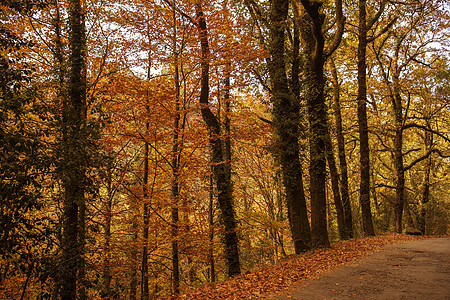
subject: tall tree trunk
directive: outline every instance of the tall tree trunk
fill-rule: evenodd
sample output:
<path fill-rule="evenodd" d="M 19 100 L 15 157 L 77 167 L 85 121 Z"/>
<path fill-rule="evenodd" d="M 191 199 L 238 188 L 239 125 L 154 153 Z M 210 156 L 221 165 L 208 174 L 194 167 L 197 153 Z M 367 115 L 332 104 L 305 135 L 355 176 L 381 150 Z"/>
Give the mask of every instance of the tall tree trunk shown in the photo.
<path fill-rule="evenodd" d="M 362 214 L 363 231 L 366 236 L 371 236 L 375 235 L 370 204 L 370 159 L 368 133 L 368 129 L 366 103 L 367 98 L 366 75 L 366 59 L 367 37 L 366 8 L 366 0 L 359 0 L 359 16 L 358 39 L 358 94 L 357 98 L 358 106 L 358 119 L 360 142 L 360 203 Z"/>
<path fill-rule="evenodd" d="M 403 161 L 403 117 L 402 100 L 399 89 L 399 84 L 397 75 L 393 74 L 393 95 L 392 99 L 394 118 L 394 148 L 393 153 L 396 186 L 396 196 L 394 204 L 394 212 L 395 228 L 398 233 L 402 233 L 402 220 L 404 205 L 404 199 L 405 179 Z"/>
<path fill-rule="evenodd" d="M 327 213 L 325 188 L 326 174 L 326 152 L 325 143 L 327 132 L 327 111 L 325 103 L 324 90 L 324 78 L 323 69 L 325 58 L 324 51 L 325 43 L 322 28 L 325 16 L 320 11 L 322 3 L 314 1 L 302 0 L 301 2 L 306 11 L 303 15 L 300 27 L 304 48 L 304 52 L 307 58 L 305 65 L 305 96 L 307 104 L 309 125 L 310 164 L 309 168 L 310 178 L 311 210 L 311 241 L 312 247 L 329 247 L 329 243 L 327 227 Z"/>
<path fill-rule="evenodd" d="M 236 223 L 233 205 L 232 184 L 228 175 L 225 158 L 223 151 L 220 135 L 220 122 L 212 112 L 209 106 L 209 64 L 210 54 L 206 21 L 203 13 L 201 1 L 195 3 L 196 12 L 196 16 L 201 46 L 201 87 L 200 96 L 201 114 L 207 126 L 209 134 L 209 140 L 212 152 L 211 162 L 213 166 L 213 172 L 217 186 L 219 206 L 222 214 L 222 219 L 225 229 L 224 237 L 225 245 L 225 256 L 228 267 L 228 274 L 230 277 L 240 274 L 240 267 L 238 241 L 236 230 Z"/>
<path fill-rule="evenodd" d="M 58 104 L 63 106 L 64 110 L 67 103 L 66 97 L 67 97 L 65 82 L 66 71 L 64 67 L 64 59 L 63 46 L 61 36 L 61 32 L 62 22 L 60 14 L 59 1 L 55 0 L 55 15 L 53 19 L 53 23 L 55 36 L 54 45 L 54 62 L 55 72 L 57 75 L 57 93 L 59 102 Z M 62 286 L 62 272 L 58 272 L 58 273 L 54 275 L 54 282 L 52 294 L 52 299 L 56 299 L 59 293 Z M 60 244 L 63 245 L 62 238 L 62 229 L 65 228 L 64 224 L 58 224 L 57 237 Z M 65 263 L 62 260 L 61 264 Z M 62 204 L 65 205 L 65 202 Z"/>
<path fill-rule="evenodd" d="M 279 172 L 276 172 L 275 177 L 275 183 L 277 187 L 275 193 L 277 209 L 277 213 L 276 220 L 280 222 L 286 221 L 285 220 L 285 216 L 283 210 L 284 210 L 283 201 L 283 195 L 280 191 L 280 187 L 282 186 L 281 180 Z M 284 245 L 283 231 L 281 230 L 277 232 L 277 242 L 280 247 L 281 256 L 286 257 L 287 255 L 285 250 Z"/>
<path fill-rule="evenodd" d="M 132 201 L 132 215 L 133 213 L 132 222 L 132 237 L 133 241 L 132 243 L 133 247 L 131 249 L 131 256 L 130 261 L 131 259 L 130 290 L 130 300 L 137 300 L 137 288 L 138 280 L 137 276 L 138 262 L 138 243 L 139 235 L 138 224 L 139 210 L 137 201 L 134 198 Z"/>
<path fill-rule="evenodd" d="M 181 150 L 180 147 L 180 92 L 179 66 L 178 57 L 176 46 L 176 34 L 175 32 L 174 43 L 174 77 L 176 93 L 174 123 L 172 155 L 172 199 L 172 272 L 173 278 L 172 289 L 174 294 L 179 294 L 180 277 L 179 268 L 178 232 L 179 222 L 179 208 L 178 210 L 179 202 L 179 159 Z M 174 13 L 174 20 L 175 18 L 175 10 Z M 176 29 L 176 22 L 175 24 L 175 31 Z"/>
<path fill-rule="evenodd" d="M 334 203 L 336 211 L 337 216 L 338 230 L 340 239 L 346 239 L 345 234 L 344 216 L 344 212 L 339 189 L 339 176 L 336 165 L 332 144 L 331 137 L 328 131 L 325 138 L 326 157 L 330 173 Z"/>
<path fill-rule="evenodd" d="M 131 249 L 131 255 L 130 259 L 131 263 L 130 286 L 130 300 L 136 300 L 137 290 L 137 270 L 138 266 L 137 259 L 138 258 L 137 247 L 139 236 L 138 226 L 136 208 L 133 208 L 133 214 L 134 214 L 131 228 L 133 232 L 133 246 Z"/>
<path fill-rule="evenodd" d="M 429 202 L 430 190 L 430 177 L 432 166 L 432 157 L 431 155 L 425 160 L 424 173 L 423 184 L 423 188 L 421 198 L 421 207 L 418 224 L 419 229 L 423 234 L 427 234 L 426 220 L 427 204 Z M 424 141 L 426 154 L 431 151 L 433 142 L 433 135 L 430 131 L 425 131 Z"/>
<path fill-rule="evenodd" d="M 231 150 L 231 121 L 230 117 L 231 111 L 231 100 L 230 96 L 231 84 L 230 80 L 231 76 L 231 63 L 228 59 L 225 65 L 224 76 L 224 102 L 225 106 L 224 119 L 224 124 L 225 136 L 224 140 L 226 164 L 228 169 L 227 172 L 231 182 L 232 157 Z"/>
<path fill-rule="evenodd" d="M 60 14 L 59 4 L 59 0 L 55 0 L 55 16 L 53 20 L 53 24 L 55 32 L 54 49 L 54 54 L 56 62 L 56 71 L 58 78 L 59 87 L 58 88 L 59 97 L 64 97 L 64 86 L 65 76 L 64 59 L 63 46 L 61 34 L 62 27 L 62 22 Z"/>
<path fill-rule="evenodd" d="M 79 229 L 84 230 L 79 223 L 79 206 L 84 206 L 84 194 L 86 182 L 86 176 L 85 171 L 87 158 L 85 149 L 86 145 L 85 125 L 86 121 L 86 67 L 85 63 L 86 47 L 84 15 L 80 0 L 70 0 L 69 5 L 69 43 L 70 51 L 69 60 L 71 64 L 69 73 L 68 94 L 63 101 L 62 130 L 63 134 L 62 147 L 63 151 L 62 166 L 62 184 L 64 191 L 62 253 L 60 298 L 65 299 L 76 299 L 80 254 L 80 243 L 84 244 L 84 240 L 79 240 Z"/>
<path fill-rule="evenodd" d="M 340 99 L 340 92 L 337 71 L 333 60 L 330 58 L 331 76 L 331 80 L 333 87 L 333 107 L 335 122 L 335 130 L 337 138 L 340 173 L 340 191 L 344 214 L 344 226 L 343 239 L 349 239 L 353 237 L 353 226 L 351 206 L 349 194 L 348 179 L 347 164 L 345 150 L 345 142 L 343 132 Z"/>
<path fill-rule="evenodd" d="M 208 257 L 210 268 L 209 273 L 210 271 L 210 283 L 215 282 L 216 278 L 215 277 L 215 272 L 214 249 L 214 181 L 213 174 L 211 173 L 210 177 L 209 190 L 209 253 Z M 212 167 L 211 170 L 212 171 Z"/>
<path fill-rule="evenodd" d="M 86 263 L 85 259 L 86 229 L 86 203 L 84 202 L 79 205 L 79 234 L 78 238 L 79 242 L 79 254 L 78 275 L 79 284 L 78 291 L 79 294 L 78 297 L 81 300 L 86 300 Z"/>
<path fill-rule="evenodd" d="M 111 278 L 112 280 L 111 271 L 111 231 L 112 209 L 113 196 L 112 183 L 112 172 L 110 164 L 107 171 L 107 197 L 104 210 L 104 216 L 105 222 L 104 226 L 105 234 L 104 232 L 105 240 L 104 244 L 103 265 L 103 271 L 102 278 L 103 282 L 102 287 L 102 299 L 109 299 L 111 296 Z"/>
<path fill-rule="evenodd" d="M 303 186 L 302 171 L 302 167 L 299 158 L 299 122 L 300 106 L 298 100 L 289 88 L 286 73 L 285 44 L 285 30 L 289 4 L 289 0 L 272 0 L 270 16 L 271 20 L 271 39 L 270 52 L 269 71 L 272 87 L 273 119 L 277 142 L 276 152 L 281 165 L 283 182 L 285 189 L 289 220 L 292 237 L 294 241 L 295 251 L 297 254 L 309 250 L 311 237 L 310 229 Z"/>
<path fill-rule="evenodd" d="M 149 280 L 148 257 L 148 250 L 149 228 L 149 195 L 148 191 L 149 173 L 149 142 L 146 140 L 144 142 L 144 155 L 143 178 L 143 184 L 142 188 L 143 190 L 143 238 L 142 259 L 141 270 L 142 274 L 141 299 L 144 300 L 149 300 Z M 147 120 L 145 125 L 146 131 L 146 137 L 144 138 L 148 139 L 150 125 Z M 146 107 L 147 114 L 147 118 L 151 117 L 150 116 L 150 110 L 148 102 L 147 101 Z M 149 96 L 147 93 L 147 99 Z M 149 99 L 145 100 L 149 101 Z"/>

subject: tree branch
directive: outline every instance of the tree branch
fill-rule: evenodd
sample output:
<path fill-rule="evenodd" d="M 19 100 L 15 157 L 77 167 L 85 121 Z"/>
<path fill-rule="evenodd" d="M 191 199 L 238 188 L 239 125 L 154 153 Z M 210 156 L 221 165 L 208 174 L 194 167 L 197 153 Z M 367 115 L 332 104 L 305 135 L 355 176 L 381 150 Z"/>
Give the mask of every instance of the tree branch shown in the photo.
<path fill-rule="evenodd" d="M 256 115 L 258 118 L 259 119 L 262 121 L 271 125 L 273 125 L 273 121 L 267 119 L 258 115 Z"/>
<path fill-rule="evenodd" d="M 342 1 L 343 0 L 335 0 L 336 19 L 337 27 L 332 43 L 328 46 L 326 51 L 325 52 L 325 56 L 326 58 L 332 55 L 337 48 L 339 47 L 344 31 L 346 18 L 343 16 Z"/>
<path fill-rule="evenodd" d="M 381 15 L 384 11 L 385 6 L 387 1 L 385 0 L 383 0 L 381 3 L 379 10 L 377 12 L 371 20 L 369 20 L 366 26 L 366 27 L 369 31 L 371 28 L 380 17 Z"/>
<path fill-rule="evenodd" d="M 258 71 L 253 68 L 252 71 L 252 72 L 256 77 L 256 78 L 263 87 L 265 89 L 270 93 L 271 93 L 271 89 L 269 85 L 267 85 L 267 84 Z"/>
<path fill-rule="evenodd" d="M 265 28 L 270 28 L 270 26 L 268 23 L 267 19 L 263 17 L 260 9 L 258 5 L 252 0 L 245 0 L 244 3 L 248 10 L 257 28 L 258 34 L 258 39 L 261 46 L 265 49 L 266 49 L 265 41 L 259 22 L 261 22 L 267 27 Z"/>
<path fill-rule="evenodd" d="M 175 10 L 183 17 L 185 18 L 194 25 L 194 26 L 199 27 L 199 23 L 194 19 L 190 16 L 185 13 L 177 7 L 173 1 L 172 2 L 168 0 L 163 0 L 163 1 Z"/>
<path fill-rule="evenodd" d="M 445 158 L 446 158 L 450 157 L 450 155 L 446 155 L 442 153 L 439 149 L 430 149 L 427 153 L 420 157 L 415 160 L 405 167 L 403 168 L 405 172 L 406 171 L 412 168 L 413 166 L 429 157 L 431 154 L 432 153 L 438 153 L 440 157 Z"/>
<path fill-rule="evenodd" d="M 384 34 L 389 31 L 389 30 L 394 24 L 398 19 L 398 17 L 394 17 L 378 34 L 373 36 L 369 38 L 367 38 L 367 42 L 370 43 L 374 41 L 376 39 Z"/>
<path fill-rule="evenodd" d="M 439 132 L 425 126 L 413 123 L 409 123 L 411 124 L 405 124 L 402 128 L 402 130 L 404 130 L 412 128 L 418 128 L 432 133 L 444 139 L 445 141 L 450 142 L 450 138 Z"/>
<path fill-rule="evenodd" d="M 415 149 L 411 149 L 402 154 L 402 156 L 405 156 L 413 152 L 414 152 L 422 150 L 421 148 L 413 148 Z"/>

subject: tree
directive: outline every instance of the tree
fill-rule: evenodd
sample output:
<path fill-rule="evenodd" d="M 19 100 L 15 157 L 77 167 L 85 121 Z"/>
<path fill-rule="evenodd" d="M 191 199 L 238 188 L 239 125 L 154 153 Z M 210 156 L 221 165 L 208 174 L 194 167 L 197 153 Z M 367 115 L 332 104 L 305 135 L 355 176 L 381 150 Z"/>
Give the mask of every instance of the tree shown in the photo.
<path fill-rule="evenodd" d="M 269 71 L 272 87 L 273 119 L 276 135 L 277 150 L 281 166 L 283 177 L 283 181 L 286 191 L 286 198 L 288 209 L 289 220 L 296 253 L 304 252 L 310 248 L 310 228 L 306 210 L 306 204 L 303 187 L 302 174 L 302 168 L 299 159 L 299 148 L 298 144 L 299 130 L 299 116 L 300 108 L 298 100 L 294 95 L 289 88 L 288 81 L 286 74 L 285 41 L 285 35 L 286 21 L 288 13 L 289 1 L 272 1 L 270 16 L 271 25 L 270 29 L 271 33 Z M 293 65 L 293 76 L 299 73 L 297 68 Z"/>
<path fill-rule="evenodd" d="M 344 221 L 343 219 L 344 226 L 342 234 L 342 239 L 349 239 L 353 237 L 353 220 L 350 201 L 349 192 L 348 178 L 347 163 L 345 149 L 345 142 L 343 132 L 340 98 L 340 88 L 338 76 L 334 60 L 330 58 L 329 63 L 331 71 L 331 79 L 333 90 L 333 108 L 335 123 L 335 130 L 337 138 L 340 173 L 340 192 L 344 215 Z"/>
<path fill-rule="evenodd" d="M 362 218 L 352 218 L 351 211 L 356 209 L 360 190 L 358 113 L 355 98 L 358 89 L 356 66 L 359 24 L 356 1 L 238 1 L 143 0 L 55 1 L 46 6 L 44 0 L 2 1 L 0 35 L 0 299 L 60 299 L 144 299 L 175 296 L 211 281 L 217 281 L 310 249 L 309 190 L 311 194 L 313 247 L 328 246 L 327 232 L 335 226 L 333 199 L 341 238 L 350 238 L 353 230 L 359 236 Z M 395 209 L 403 207 L 401 218 L 429 233 L 444 233 L 447 229 L 449 117 L 446 14 L 444 1 L 381 1 L 366 1 L 366 105 L 371 188 L 378 231 L 390 230 Z M 355 21 L 342 36 L 345 24 L 341 5 Z M 335 115 L 336 141 L 327 123 L 332 110 Z M 327 195 L 326 172 L 331 175 L 332 196 Z M 329 65 L 329 88 L 323 71 L 328 61 Z M 335 161 L 333 149 L 336 142 L 339 163 Z M 333 110 L 326 108 L 328 98 L 333 100 Z M 397 23 L 386 15 L 399 15 Z M 301 166 L 310 163 L 310 172 Z"/>
<path fill-rule="evenodd" d="M 403 16 L 400 20 L 403 22 L 394 27 L 388 35 L 377 44 L 372 46 L 374 51 L 383 81 L 387 89 L 390 101 L 394 123 L 392 130 L 393 134 L 392 141 L 392 159 L 395 175 L 394 183 L 395 187 L 394 216 L 395 230 L 400 233 L 403 228 L 402 223 L 403 213 L 405 205 L 405 172 L 410 169 L 419 162 L 427 158 L 431 153 L 431 151 L 405 165 L 405 156 L 416 151 L 413 150 L 405 152 L 403 131 L 412 128 L 430 129 L 425 127 L 420 127 L 413 123 L 406 123 L 410 119 L 409 112 L 409 108 L 414 97 L 408 89 L 403 83 L 402 77 L 411 72 L 410 67 L 415 64 L 422 67 L 430 67 L 436 58 L 425 56 L 426 49 L 430 47 L 429 45 L 440 40 L 439 36 L 434 32 L 430 32 L 429 36 L 422 38 L 418 38 L 422 34 L 419 28 L 423 27 L 426 28 L 430 24 L 439 25 L 440 21 L 438 21 L 434 24 L 435 13 L 442 9 L 441 3 L 438 1 L 428 3 L 425 5 L 417 3 L 410 3 L 411 12 Z M 385 46 L 393 51 L 391 56 L 386 55 L 381 51 Z"/>
<path fill-rule="evenodd" d="M 306 58 L 305 67 L 305 86 L 304 88 L 308 111 L 310 148 L 310 165 L 309 169 L 310 177 L 311 209 L 311 238 L 313 247 L 329 246 L 326 217 L 326 205 L 325 184 L 326 174 L 325 170 L 326 164 L 326 137 L 328 133 L 327 120 L 327 111 L 325 102 L 324 87 L 325 83 L 324 74 L 324 65 L 327 58 L 336 50 L 340 43 L 343 34 L 345 19 L 342 12 L 342 1 L 335 1 L 335 5 L 336 29 L 332 40 L 329 45 L 325 46 L 325 36 L 322 28 L 325 20 L 325 15 L 321 10 L 323 3 L 318 1 L 301 0 L 305 13 L 302 17 L 300 28 L 303 44 L 303 52 Z"/>
<path fill-rule="evenodd" d="M 412 89 L 414 94 L 422 100 L 416 109 L 416 107 L 411 108 L 412 114 L 415 121 L 423 126 L 420 137 L 423 141 L 423 149 L 420 158 L 424 157 L 421 169 L 423 176 L 419 177 L 419 188 L 417 191 L 420 196 L 416 211 L 417 217 L 417 228 L 424 234 L 430 234 L 431 224 L 427 224 L 427 219 L 430 220 L 427 216 L 427 211 L 433 198 L 432 191 L 434 172 L 436 168 L 436 164 L 439 160 L 438 156 L 445 157 L 444 148 L 437 143 L 442 137 L 432 132 L 439 132 L 438 128 L 446 128 L 445 123 L 442 125 L 442 114 L 448 105 L 449 92 L 448 83 L 450 78 L 447 64 L 437 61 L 434 68 L 418 68 L 414 70 L 415 75 L 414 77 L 418 79 Z"/>
<path fill-rule="evenodd" d="M 79 272 L 83 270 L 81 266 L 83 260 L 82 256 L 85 239 L 84 232 L 85 194 L 87 187 L 86 171 L 88 167 L 87 163 L 89 160 L 87 152 L 86 119 L 87 114 L 86 93 L 86 67 L 85 63 L 86 45 L 84 18 L 84 9 L 79 0 L 73 0 L 68 2 L 69 20 L 69 42 L 70 52 L 69 57 L 70 65 L 67 92 L 67 98 L 63 99 L 62 116 L 61 156 L 60 168 L 62 184 L 64 191 L 63 216 L 62 255 L 62 260 L 60 266 L 60 276 L 61 284 L 59 294 L 62 299 L 75 299 L 77 295 L 77 288 L 81 280 Z"/>
<path fill-rule="evenodd" d="M 367 34 L 379 19 L 385 8 L 386 1 L 382 1 L 379 9 L 375 15 L 369 20 L 367 20 L 366 13 L 366 0 L 359 0 L 358 5 L 359 13 L 358 18 L 359 22 L 358 31 L 358 93 L 357 97 L 358 117 L 358 123 L 360 142 L 360 203 L 362 214 L 363 228 L 365 235 L 370 236 L 375 235 L 370 204 L 370 161 L 369 142 L 366 105 L 367 99 L 366 66 L 366 51 L 368 42 L 376 37 L 372 37 L 368 40 Z M 381 32 L 386 32 L 396 19 L 394 18 Z"/>
<path fill-rule="evenodd" d="M 212 112 L 209 106 L 209 65 L 210 55 L 206 20 L 202 8 L 202 2 L 196 2 L 195 7 L 197 20 L 196 25 L 198 29 L 201 48 L 201 87 L 200 96 L 201 114 L 207 126 L 209 134 L 209 140 L 212 152 L 211 157 L 211 161 L 218 192 L 218 201 L 222 214 L 222 218 L 225 228 L 225 254 L 228 264 L 228 274 L 231 277 L 240 273 L 240 268 L 238 244 L 238 240 L 236 230 L 236 224 L 233 206 L 232 187 L 230 171 L 226 164 L 226 156 L 223 152 L 223 143 L 221 139 L 220 124 L 217 118 Z"/>
<path fill-rule="evenodd" d="M 31 282 L 39 282 L 41 290 L 40 295 L 44 297 L 49 294 L 46 279 L 41 275 L 45 272 L 50 273 L 49 262 L 52 258 L 51 253 L 56 249 L 53 238 L 54 226 L 44 209 L 47 202 L 44 196 L 50 187 L 44 182 L 50 177 L 51 159 L 46 141 L 49 130 L 38 125 L 45 122 L 45 116 L 50 112 L 42 103 L 43 96 L 41 88 L 35 83 L 36 67 L 27 59 L 26 52 L 34 44 L 20 33 L 21 26 L 17 21 L 19 14 L 32 16 L 45 8 L 46 4 L 27 0 L 22 3 L 2 1 L 1 14 L 6 18 L 0 25 L 0 271 L 1 297 L 24 297 Z"/>
<path fill-rule="evenodd" d="M 301 253 L 310 249 L 311 234 L 302 177 L 303 171 L 299 156 L 300 147 L 299 142 L 300 130 L 300 84 L 299 77 L 300 59 L 299 52 L 300 48 L 298 24 L 298 17 L 294 19 L 294 32 L 291 55 L 289 58 L 286 43 L 286 37 L 288 25 L 288 19 L 289 1 L 271 1 L 268 20 L 264 15 L 261 8 L 253 1 L 245 1 L 247 8 L 257 26 L 259 43 L 264 50 L 268 49 L 270 57 L 266 58 L 267 67 L 270 78 L 270 88 L 266 85 L 271 97 L 272 109 L 272 124 L 275 134 L 275 145 L 273 150 L 281 169 L 282 177 L 285 193 L 289 223 L 296 253 Z M 288 69 L 287 62 L 291 61 L 291 77 L 288 81 L 287 73 Z M 266 45 L 267 38 L 264 33 L 264 26 L 269 32 L 270 36 Z"/>

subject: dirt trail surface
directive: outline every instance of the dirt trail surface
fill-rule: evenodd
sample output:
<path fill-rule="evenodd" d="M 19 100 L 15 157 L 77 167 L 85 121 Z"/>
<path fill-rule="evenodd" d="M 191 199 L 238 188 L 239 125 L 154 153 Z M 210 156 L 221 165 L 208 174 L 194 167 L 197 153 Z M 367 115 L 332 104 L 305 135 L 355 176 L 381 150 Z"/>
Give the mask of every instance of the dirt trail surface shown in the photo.
<path fill-rule="evenodd" d="M 287 290 L 271 295 L 266 299 L 395 299 L 450 299 L 450 238 L 433 238 L 392 245 L 382 251 L 365 258 L 351 262 L 331 272 L 322 274 L 316 279 L 309 279 L 293 285 Z"/>
<path fill-rule="evenodd" d="M 244 300 L 266 298 L 270 295 L 275 295 L 275 299 L 293 299 L 291 298 L 280 298 L 289 294 L 285 292 L 292 287 L 297 288 L 291 291 L 291 295 L 299 294 L 295 291 L 301 285 L 311 279 L 327 275 L 346 266 L 352 266 L 359 260 L 384 250 L 390 245 L 396 244 L 400 249 L 405 242 L 431 240 L 438 237 L 426 237 L 389 233 L 389 234 L 370 237 L 359 238 L 333 243 L 331 247 L 312 250 L 299 255 L 294 255 L 272 266 L 261 266 L 236 277 L 225 281 L 206 285 L 198 289 L 189 290 L 179 297 L 168 298 L 173 299 L 217 300 L 221 299 Z M 309 299 L 318 299 L 327 297 L 321 296 L 315 291 Z M 359 297 L 351 293 L 348 297 L 353 299 Z M 305 299 L 305 296 L 296 295 L 297 299 Z M 368 278 L 375 278 L 372 273 Z M 324 286 L 324 290 L 330 286 Z M 358 296 L 363 299 L 367 297 Z M 431 249 L 435 246 L 430 245 Z M 446 254 L 448 258 L 448 249 Z"/>

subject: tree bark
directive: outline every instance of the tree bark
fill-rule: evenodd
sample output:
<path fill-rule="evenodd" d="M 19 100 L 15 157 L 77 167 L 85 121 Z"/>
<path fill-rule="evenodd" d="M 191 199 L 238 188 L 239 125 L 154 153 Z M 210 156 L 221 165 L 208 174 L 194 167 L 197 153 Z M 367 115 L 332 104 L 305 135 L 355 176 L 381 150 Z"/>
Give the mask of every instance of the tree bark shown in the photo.
<path fill-rule="evenodd" d="M 141 275 L 142 279 L 141 290 L 141 300 L 149 300 L 149 279 L 148 256 L 149 225 L 150 220 L 149 209 L 149 204 L 150 198 L 148 190 L 149 178 L 149 146 L 148 138 L 150 131 L 150 124 L 148 119 L 150 118 L 150 98 L 149 92 L 147 89 L 146 102 L 145 106 L 146 110 L 145 134 L 144 145 L 143 179 L 142 187 L 143 195 L 143 245 L 142 252 Z M 150 50 L 148 53 L 149 62 L 147 68 L 147 80 L 151 80 Z"/>
<path fill-rule="evenodd" d="M 344 213 L 341 197 L 339 189 L 339 176 L 336 165 L 332 144 L 331 137 L 328 131 L 325 138 L 326 158 L 330 173 L 334 203 L 336 211 L 337 216 L 338 230 L 340 239 L 346 239 L 345 236 Z"/>
<path fill-rule="evenodd" d="M 399 89 L 398 74 L 393 74 L 393 92 L 392 99 L 394 118 L 394 148 L 393 153 L 395 174 L 396 178 L 396 197 L 394 205 L 394 212 L 395 228 L 398 233 L 402 233 L 402 219 L 404 207 L 404 200 L 405 179 L 403 161 L 403 115 L 402 100 Z"/>
<path fill-rule="evenodd" d="M 304 53 L 307 58 L 305 65 L 305 96 L 307 104 L 309 125 L 310 164 L 309 168 L 310 178 L 311 210 L 311 241 L 312 247 L 327 247 L 330 245 L 328 237 L 327 224 L 327 214 L 325 186 L 326 176 L 326 152 L 325 143 L 327 132 L 327 111 L 325 103 L 324 90 L 324 78 L 323 69 L 325 58 L 324 51 L 325 43 L 322 31 L 322 27 L 325 17 L 320 11 L 322 3 L 314 1 L 302 0 L 301 2 L 306 12 L 302 17 L 302 21 L 300 27 L 304 48 Z"/>
<path fill-rule="evenodd" d="M 209 141 L 212 152 L 211 161 L 213 168 L 214 177 L 217 185 L 219 207 L 220 207 L 225 230 L 224 236 L 225 248 L 225 256 L 228 267 L 228 275 L 231 277 L 240 274 L 240 267 L 238 241 L 236 230 L 237 227 L 235 217 L 233 205 L 232 184 L 228 175 L 225 156 L 223 152 L 222 141 L 220 135 L 220 122 L 212 112 L 209 106 L 209 64 L 210 54 L 206 21 L 203 12 L 201 2 L 199 1 L 195 3 L 196 12 L 196 16 L 201 46 L 201 85 L 200 98 L 201 112 L 203 119 L 206 123 L 209 134 Z"/>
<path fill-rule="evenodd" d="M 337 138 L 340 173 L 340 190 L 344 213 L 344 226 L 343 239 L 349 239 L 353 237 L 353 226 L 351 206 L 349 195 L 348 179 L 347 164 L 345 150 L 345 142 L 343 132 L 340 99 L 340 92 L 337 71 L 333 60 L 330 58 L 331 74 L 331 80 L 333 87 L 333 107 L 335 122 L 335 130 Z"/>
<path fill-rule="evenodd" d="M 85 231 L 79 226 L 79 207 L 84 205 L 84 194 L 86 183 L 86 163 L 87 159 L 85 150 L 86 144 L 85 126 L 86 120 L 86 67 L 85 63 L 86 49 L 84 14 L 80 0 L 70 0 L 69 4 L 69 42 L 70 52 L 69 56 L 70 66 L 68 89 L 68 95 L 63 100 L 62 131 L 63 135 L 62 139 L 62 185 L 64 190 L 62 252 L 60 297 L 64 299 L 76 299 L 79 267 L 80 261 L 80 243 L 84 245 L 84 240 L 80 240 L 79 230 Z"/>
<path fill-rule="evenodd" d="M 430 155 L 425 161 L 424 171 L 423 188 L 421 199 L 421 207 L 418 224 L 419 229 L 423 234 L 427 234 L 426 220 L 427 210 L 427 203 L 429 202 L 430 190 L 430 178 L 432 166 L 432 156 Z M 432 149 L 433 139 L 433 135 L 430 131 L 425 131 L 424 137 L 425 150 L 427 154 Z"/>
<path fill-rule="evenodd" d="M 137 275 L 138 263 L 137 258 L 138 260 L 138 250 L 137 252 L 139 234 L 138 227 L 138 206 L 135 200 L 133 200 L 132 207 L 133 212 L 132 223 L 133 245 L 131 252 L 131 259 L 130 290 L 130 300 L 137 300 L 137 286 L 138 280 Z"/>
<path fill-rule="evenodd" d="M 303 186 L 302 171 L 302 167 L 299 158 L 299 122 L 300 106 L 298 100 L 289 88 L 286 74 L 285 49 L 285 30 L 289 4 L 288 0 L 273 0 L 270 13 L 271 21 L 271 36 L 269 70 L 272 87 L 272 95 L 271 100 L 273 104 L 273 108 L 272 112 L 277 144 L 276 153 L 280 162 L 283 178 L 283 182 L 285 189 L 289 220 L 292 237 L 294 241 L 295 251 L 297 254 L 309 250 L 311 237 L 310 233 L 310 229 Z"/>
<path fill-rule="evenodd" d="M 370 204 L 370 156 L 368 134 L 368 129 L 366 103 L 367 99 L 366 74 L 366 59 L 367 37 L 366 8 L 366 0 L 359 0 L 359 16 L 358 39 L 358 94 L 357 98 L 358 110 L 358 119 L 360 143 L 360 203 L 362 214 L 363 231 L 366 236 L 371 236 L 375 235 Z"/>
<path fill-rule="evenodd" d="M 225 156 L 227 168 L 227 174 L 231 183 L 232 156 L 231 149 L 231 121 L 230 117 L 231 111 L 231 100 L 230 96 L 231 84 L 230 80 L 231 74 L 231 63 L 228 58 L 225 65 L 224 76 L 224 103 L 225 101 L 224 124 L 225 136 L 224 140 L 225 148 Z"/>
<path fill-rule="evenodd" d="M 104 232 L 105 240 L 104 244 L 103 267 L 103 273 L 102 277 L 103 282 L 102 287 L 102 299 L 109 299 L 111 296 L 111 279 L 112 279 L 110 267 L 111 267 L 111 250 L 110 246 L 111 240 L 111 231 L 112 209 L 113 196 L 112 185 L 112 172 L 110 164 L 107 171 L 107 197 L 105 205 L 104 214 L 105 223 L 104 226 L 105 234 Z"/>
<path fill-rule="evenodd" d="M 214 183 L 213 174 L 210 175 L 209 194 L 209 253 L 208 257 L 210 268 L 209 273 L 210 271 L 210 283 L 211 283 L 216 281 L 215 274 L 214 248 Z"/>
<path fill-rule="evenodd" d="M 143 234 L 142 236 L 143 240 L 142 253 L 141 274 L 142 278 L 141 297 L 142 300 L 148 300 L 149 296 L 149 283 L 148 260 L 148 249 L 149 227 L 149 201 L 148 186 L 149 164 L 149 145 L 148 141 L 144 141 L 144 158 L 143 181 L 143 187 L 142 185 L 143 193 Z M 149 124 L 147 120 L 146 125 L 146 135 L 149 131 Z M 147 113 L 149 113 L 149 108 L 147 104 Z"/>
<path fill-rule="evenodd" d="M 176 93 L 175 106 L 175 114 L 173 122 L 173 136 L 172 159 L 172 188 L 171 186 L 172 194 L 172 273 L 173 277 L 172 290 L 174 294 L 179 294 L 180 277 L 179 266 L 178 234 L 179 220 L 179 194 L 180 190 L 179 185 L 179 159 L 181 151 L 180 146 L 180 88 L 179 69 L 178 56 L 176 46 L 176 34 L 175 32 L 174 43 L 174 77 Z M 175 11 L 174 13 L 174 20 L 175 18 Z M 176 29 L 176 22 L 175 24 L 175 31 Z"/>
<path fill-rule="evenodd" d="M 85 259 L 86 229 L 86 203 L 84 202 L 79 205 L 79 234 L 78 238 L 79 248 L 79 256 L 80 256 L 78 264 L 78 279 L 79 283 L 78 292 L 79 293 L 78 298 L 81 300 L 86 300 L 86 263 Z"/>

